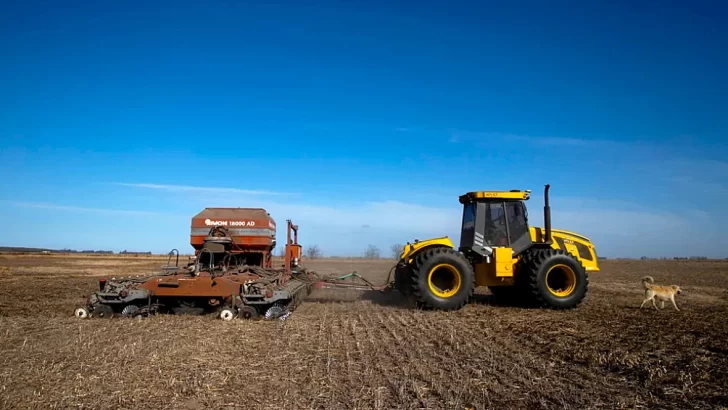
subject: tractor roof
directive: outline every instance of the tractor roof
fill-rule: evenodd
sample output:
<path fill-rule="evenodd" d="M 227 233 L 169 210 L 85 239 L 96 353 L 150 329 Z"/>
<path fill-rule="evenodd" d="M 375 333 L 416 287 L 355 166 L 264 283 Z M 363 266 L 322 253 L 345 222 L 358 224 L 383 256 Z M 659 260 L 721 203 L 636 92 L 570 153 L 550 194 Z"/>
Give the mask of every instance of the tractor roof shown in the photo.
<path fill-rule="evenodd" d="M 460 203 L 465 203 L 478 201 L 497 200 L 528 200 L 530 196 L 530 190 L 523 191 L 517 190 L 512 190 L 510 191 L 481 191 L 469 192 L 459 197 Z"/>

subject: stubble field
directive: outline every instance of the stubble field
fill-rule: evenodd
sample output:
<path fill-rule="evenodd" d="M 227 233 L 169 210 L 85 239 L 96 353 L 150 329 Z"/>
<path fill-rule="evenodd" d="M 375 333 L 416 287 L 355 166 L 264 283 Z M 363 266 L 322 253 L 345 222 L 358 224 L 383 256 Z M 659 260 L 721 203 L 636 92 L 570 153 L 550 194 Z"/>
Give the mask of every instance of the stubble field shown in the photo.
<path fill-rule="evenodd" d="M 417 311 L 394 293 L 388 295 L 350 290 L 316 290 L 286 321 L 220 321 L 213 317 L 158 316 L 142 320 L 106 319 L 76 320 L 71 313 L 97 285 L 97 277 L 155 272 L 167 260 L 159 258 L 0 255 L 0 408 L 187 409 L 216 408 L 264 409 L 327 408 L 387 409 L 544 408 L 573 409 L 598 408 L 728 408 L 728 263 L 720 261 L 603 261 L 601 273 L 590 275 L 590 293 L 578 310 L 562 312 L 494 305 L 485 290 L 480 291 L 476 302 L 455 313 Z M 393 260 L 322 259 L 307 262 L 306 266 L 322 274 L 356 271 L 377 283 L 385 279 Z M 680 284 L 685 292 L 678 297 L 679 313 L 669 303 L 664 310 L 638 309 L 641 301 L 640 277 L 650 274 L 660 283 Z"/>

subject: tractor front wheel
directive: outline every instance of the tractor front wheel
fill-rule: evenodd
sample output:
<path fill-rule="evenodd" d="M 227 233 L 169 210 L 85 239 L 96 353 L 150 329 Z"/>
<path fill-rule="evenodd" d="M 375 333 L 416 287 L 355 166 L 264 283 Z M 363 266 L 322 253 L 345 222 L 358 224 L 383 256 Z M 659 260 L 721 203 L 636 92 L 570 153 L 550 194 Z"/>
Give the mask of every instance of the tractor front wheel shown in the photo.
<path fill-rule="evenodd" d="M 459 252 L 451 248 L 438 247 L 424 251 L 415 258 L 415 263 L 412 268 L 411 285 L 411 293 L 418 305 L 426 309 L 447 310 L 458 310 L 468 303 L 473 293 L 475 286 L 475 276 L 470 262 Z"/>
<path fill-rule="evenodd" d="M 524 257 L 522 267 L 517 276 L 521 281 L 520 285 L 528 291 L 530 297 L 538 306 L 555 309 L 572 309 L 578 306 L 586 296 L 588 289 L 588 275 L 583 265 L 572 255 L 560 249 L 547 248 L 549 249 L 536 249 L 530 252 Z"/>

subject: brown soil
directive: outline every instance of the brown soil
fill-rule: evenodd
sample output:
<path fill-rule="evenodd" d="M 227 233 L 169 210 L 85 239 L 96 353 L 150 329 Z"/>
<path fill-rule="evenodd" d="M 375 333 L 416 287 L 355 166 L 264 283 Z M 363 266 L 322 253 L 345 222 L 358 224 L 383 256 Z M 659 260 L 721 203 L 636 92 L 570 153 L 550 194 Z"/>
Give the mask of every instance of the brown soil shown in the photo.
<path fill-rule="evenodd" d="M 491 408 L 675 408 L 728 408 L 728 262 L 640 261 L 603 261 L 603 272 L 591 275 L 590 294 L 579 310 L 563 312 L 492 305 L 485 290 L 476 302 L 457 312 L 425 312 L 414 309 L 395 294 L 345 290 L 317 290 L 285 321 L 223 322 L 212 317 L 157 316 L 143 320 L 107 319 L 75 320 L 71 313 L 97 285 L 96 276 L 150 273 L 166 262 L 166 258 L 69 258 L 53 256 L 0 256 L 0 408 L 91 408 L 95 409 L 308 408 L 438 409 Z M 385 279 L 392 261 L 331 259 L 311 261 L 306 266 L 323 274 L 356 271 L 376 282 Z M 679 313 L 669 303 L 664 310 L 638 309 L 641 301 L 640 277 L 650 274 L 660 283 L 680 284 L 685 292 L 677 298 Z"/>

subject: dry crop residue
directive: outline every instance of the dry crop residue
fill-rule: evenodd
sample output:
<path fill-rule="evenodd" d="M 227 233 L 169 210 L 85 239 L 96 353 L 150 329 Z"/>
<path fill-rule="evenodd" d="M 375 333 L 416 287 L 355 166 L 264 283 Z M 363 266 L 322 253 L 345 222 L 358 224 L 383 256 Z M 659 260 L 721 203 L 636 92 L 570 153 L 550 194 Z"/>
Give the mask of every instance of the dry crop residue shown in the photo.
<path fill-rule="evenodd" d="M 106 271 L 110 267 L 98 259 L 39 257 L 36 271 L 27 257 L 0 258 L 0 408 L 254 408 L 364 408 L 368 409 L 471 408 L 719 408 L 728 406 L 725 387 L 728 383 L 728 300 L 723 298 L 728 280 L 728 262 L 604 261 L 602 273 L 591 275 L 592 286 L 586 302 L 576 311 L 562 312 L 491 305 L 487 294 L 457 313 L 416 311 L 395 293 L 318 290 L 285 321 L 222 322 L 213 317 L 159 316 L 139 321 L 116 319 L 78 321 L 71 317 L 73 309 L 97 284 L 87 270 L 96 265 Z M 676 299 L 681 311 L 638 309 L 642 297 L 639 278 L 648 273 L 660 283 L 679 283 L 686 291 Z M 392 261 L 331 260 L 312 260 L 307 266 L 324 274 L 355 270 L 375 282 L 384 280 Z M 150 259 L 144 264 L 136 264 L 138 271 L 120 265 L 120 273 L 149 273 L 167 260 Z M 75 263 L 83 273 L 73 276 Z"/>

